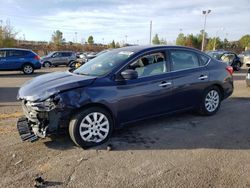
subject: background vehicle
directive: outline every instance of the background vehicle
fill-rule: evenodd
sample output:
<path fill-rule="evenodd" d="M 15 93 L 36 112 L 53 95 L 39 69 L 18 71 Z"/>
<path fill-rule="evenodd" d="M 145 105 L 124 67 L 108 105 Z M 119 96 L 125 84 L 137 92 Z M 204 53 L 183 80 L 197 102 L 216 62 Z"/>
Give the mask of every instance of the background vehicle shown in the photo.
<path fill-rule="evenodd" d="M 72 140 L 78 145 L 84 147 L 94 146 L 105 142 L 111 135 L 113 130 L 135 121 L 184 110 L 196 109 L 203 115 L 214 115 L 218 110 L 222 101 L 232 94 L 233 90 L 233 82 L 232 78 L 233 68 L 197 50 L 189 48 L 177 46 L 134 46 L 122 48 L 112 50 L 93 59 L 79 68 L 72 72 L 60 72 L 44 75 L 37 77 L 20 88 L 18 95 L 18 99 L 22 101 L 24 112 L 26 119 L 20 119 L 17 125 L 22 140 L 33 140 L 42 137 L 64 127 L 68 128 Z"/>
<path fill-rule="evenodd" d="M 240 59 L 235 53 L 227 51 L 217 50 L 219 51 L 211 51 L 207 52 L 207 54 L 216 59 L 222 61 L 226 63 L 234 68 L 234 70 L 240 70 L 240 69 L 243 64 Z"/>
<path fill-rule="evenodd" d="M 92 52 L 88 54 L 87 53 L 87 57 L 88 61 L 100 55 L 109 51 L 111 50 L 108 49 L 106 50 L 104 50 L 97 53 L 96 52 Z"/>
<path fill-rule="evenodd" d="M 250 88 L 250 69 L 249 67 L 246 78 L 246 82 L 247 86 L 249 86 Z"/>
<path fill-rule="evenodd" d="M 68 51 L 54 51 L 56 52 L 52 52 L 46 56 L 43 56 L 41 59 L 41 61 L 44 67 L 57 66 L 61 65 L 65 65 L 67 66 L 76 59 L 76 53 Z"/>
<path fill-rule="evenodd" d="M 247 50 L 241 53 L 241 54 L 244 64 L 248 67 L 250 67 L 250 50 Z"/>
<path fill-rule="evenodd" d="M 41 67 L 40 57 L 34 52 L 30 50 L 26 49 L 10 48 L 0 48 L 0 70 L 19 70 L 23 71 L 24 74 L 31 74 L 33 73 L 35 69 L 40 69 Z"/>

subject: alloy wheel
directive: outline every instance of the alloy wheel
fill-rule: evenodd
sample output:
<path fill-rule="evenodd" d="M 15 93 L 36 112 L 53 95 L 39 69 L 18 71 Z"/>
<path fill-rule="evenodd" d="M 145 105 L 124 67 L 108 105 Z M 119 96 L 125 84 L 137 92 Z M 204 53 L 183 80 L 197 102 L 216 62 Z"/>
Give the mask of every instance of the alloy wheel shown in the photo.
<path fill-rule="evenodd" d="M 24 73 L 27 74 L 31 74 L 33 71 L 33 67 L 30 65 L 25 65 L 23 69 Z"/>
<path fill-rule="evenodd" d="M 79 127 L 79 132 L 82 139 L 87 142 L 93 142 L 97 143 L 101 142 L 108 136 L 110 127 L 109 121 L 107 117 L 102 113 L 98 112 L 94 112 L 85 116 L 82 121 Z"/>
<path fill-rule="evenodd" d="M 212 90 L 208 92 L 205 98 L 205 107 L 208 112 L 213 112 L 218 108 L 220 100 L 220 97 L 218 91 L 214 90 Z"/>

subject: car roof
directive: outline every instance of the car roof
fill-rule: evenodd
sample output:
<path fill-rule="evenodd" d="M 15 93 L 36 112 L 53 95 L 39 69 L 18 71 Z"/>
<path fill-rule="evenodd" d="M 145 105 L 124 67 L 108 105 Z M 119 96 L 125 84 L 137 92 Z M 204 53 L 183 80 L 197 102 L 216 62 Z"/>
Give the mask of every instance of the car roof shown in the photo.
<path fill-rule="evenodd" d="M 52 51 L 55 52 L 61 52 L 72 53 L 76 53 L 72 51 Z"/>
<path fill-rule="evenodd" d="M 119 52 L 120 51 L 130 51 L 135 53 L 146 50 L 150 50 L 165 49 L 172 49 L 170 48 L 178 49 L 188 49 L 193 50 L 198 52 L 202 52 L 201 51 L 194 48 L 184 46 L 172 45 L 146 45 L 142 46 L 129 46 L 116 49 L 115 50 Z"/>
<path fill-rule="evenodd" d="M 33 51 L 29 49 L 17 48 L 0 48 L 0 50 L 14 50 L 27 51 Z"/>

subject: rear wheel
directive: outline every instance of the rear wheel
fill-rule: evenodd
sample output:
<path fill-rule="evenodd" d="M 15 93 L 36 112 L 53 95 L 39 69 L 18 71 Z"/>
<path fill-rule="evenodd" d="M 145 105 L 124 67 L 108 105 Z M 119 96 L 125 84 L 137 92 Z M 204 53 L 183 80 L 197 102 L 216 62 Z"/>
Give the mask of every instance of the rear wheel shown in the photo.
<path fill-rule="evenodd" d="M 43 65 L 46 69 L 47 68 L 51 67 L 51 63 L 47 61 L 43 63 Z"/>
<path fill-rule="evenodd" d="M 69 129 L 69 133 L 72 140 L 75 144 L 84 148 L 95 146 L 99 145 L 105 142 L 111 136 L 113 129 L 113 123 L 111 115 L 105 110 L 101 108 L 97 107 L 91 107 L 75 115 L 70 122 Z"/>
<path fill-rule="evenodd" d="M 34 70 L 33 66 L 29 64 L 25 64 L 22 69 L 23 73 L 28 75 L 33 73 L 34 71 Z"/>
<path fill-rule="evenodd" d="M 216 113 L 219 110 L 221 102 L 221 93 L 218 87 L 214 86 L 212 86 L 205 90 L 204 94 L 203 95 L 202 101 L 200 105 L 200 111 L 199 109 L 200 114 L 205 115 L 212 115 Z"/>

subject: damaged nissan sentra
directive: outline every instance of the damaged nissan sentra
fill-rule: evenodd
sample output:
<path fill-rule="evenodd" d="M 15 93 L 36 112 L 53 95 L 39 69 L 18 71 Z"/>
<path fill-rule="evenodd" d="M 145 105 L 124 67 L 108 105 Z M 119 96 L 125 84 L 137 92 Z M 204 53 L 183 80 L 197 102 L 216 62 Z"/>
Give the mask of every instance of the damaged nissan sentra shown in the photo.
<path fill-rule="evenodd" d="M 113 130 L 121 127 L 129 123 L 147 118 L 150 118 L 179 111 L 195 109 L 205 115 L 212 115 L 216 113 L 220 107 L 221 101 L 231 95 L 233 91 L 232 67 L 226 65 L 195 49 L 177 46 L 133 46 L 112 50 L 97 57 L 75 70 L 63 72 L 56 72 L 39 76 L 29 81 L 22 86 L 18 93 L 18 99 L 21 100 L 25 117 L 18 120 L 17 127 L 22 140 L 34 141 L 40 138 L 44 138 L 65 128 L 69 130 L 70 137 L 76 145 L 83 147 L 88 147 L 98 145 L 106 141 L 111 135 Z"/>

